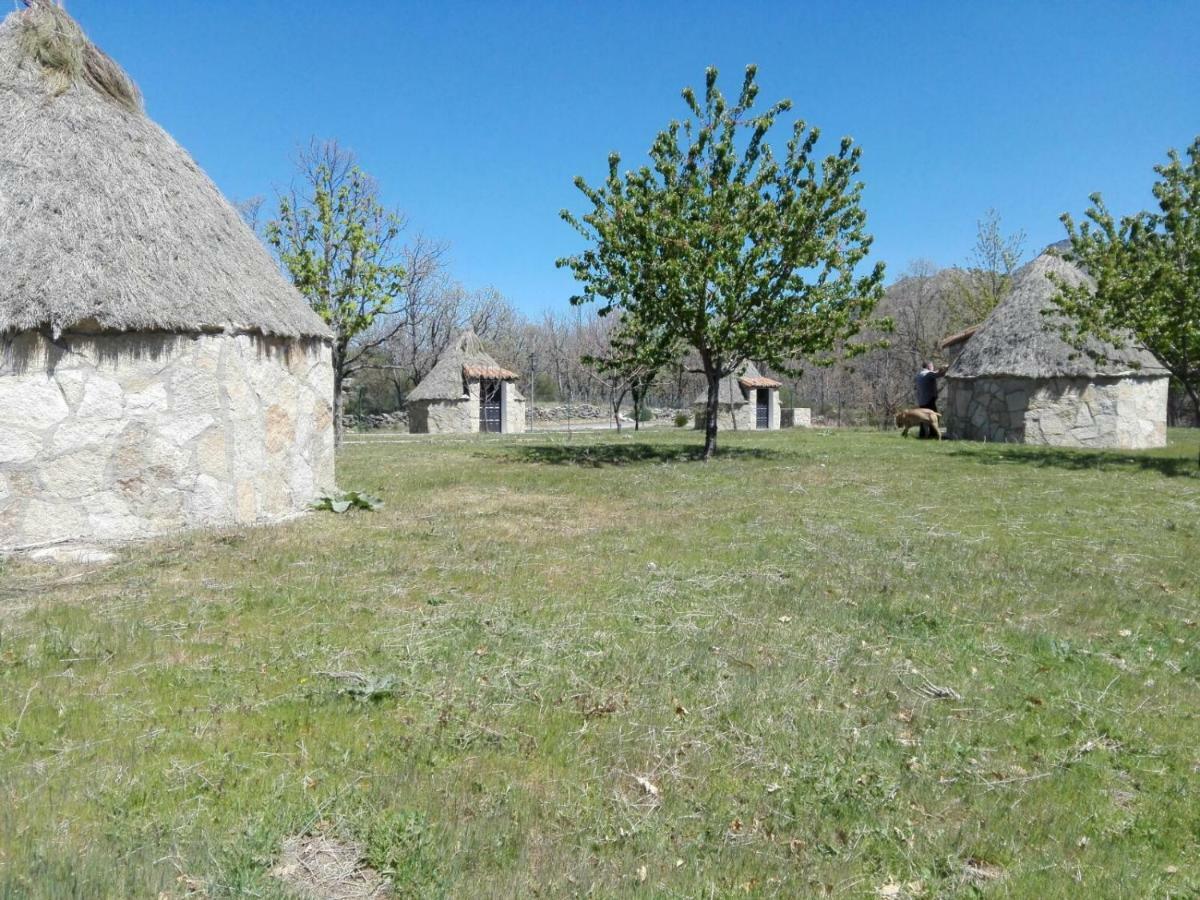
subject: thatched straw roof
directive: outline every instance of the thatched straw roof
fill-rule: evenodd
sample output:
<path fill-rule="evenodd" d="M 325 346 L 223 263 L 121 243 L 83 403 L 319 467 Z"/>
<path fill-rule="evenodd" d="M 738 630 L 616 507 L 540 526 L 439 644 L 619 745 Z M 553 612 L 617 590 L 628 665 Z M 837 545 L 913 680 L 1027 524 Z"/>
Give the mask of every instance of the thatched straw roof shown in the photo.
<path fill-rule="evenodd" d="M 979 326 L 947 373 L 949 378 L 967 378 L 1009 376 L 1033 378 L 1118 376 L 1130 374 L 1166 375 L 1149 352 L 1131 347 L 1120 351 L 1095 340 L 1087 348 L 1107 358 L 1099 362 L 1088 354 L 1076 350 L 1059 335 L 1060 317 L 1043 315 L 1043 311 L 1052 308 L 1051 300 L 1059 291 L 1051 275 L 1070 285 L 1094 284 L 1088 275 L 1066 260 L 1053 247 L 1015 273 L 1012 292 Z"/>
<path fill-rule="evenodd" d="M 518 375 L 502 367 L 484 350 L 482 342 L 473 330 L 467 329 L 451 341 L 432 369 L 408 396 L 407 401 L 460 400 L 465 396 L 467 379 L 486 378 L 500 380 L 515 380 Z M 515 399 L 522 399 L 514 388 Z"/>
<path fill-rule="evenodd" d="M 143 114 L 138 90 L 116 64 L 91 44 L 72 18 L 49 0 L 24 0 L 28 6 L 0 22 L 0 333 L 48 328 L 56 333 L 70 329 L 105 331 L 246 331 L 288 337 L 328 337 L 328 329 L 287 281 L 257 238 L 185 151 Z"/>
<path fill-rule="evenodd" d="M 719 404 L 741 405 L 748 402 L 743 389 L 753 389 L 761 387 L 772 388 L 780 387 L 781 383 L 762 375 L 752 362 L 747 362 L 739 373 L 727 376 L 721 380 L 718 391 Z M 707 386 L 694 398 L 693 405 L 703 405 L 707 403 Z"/>

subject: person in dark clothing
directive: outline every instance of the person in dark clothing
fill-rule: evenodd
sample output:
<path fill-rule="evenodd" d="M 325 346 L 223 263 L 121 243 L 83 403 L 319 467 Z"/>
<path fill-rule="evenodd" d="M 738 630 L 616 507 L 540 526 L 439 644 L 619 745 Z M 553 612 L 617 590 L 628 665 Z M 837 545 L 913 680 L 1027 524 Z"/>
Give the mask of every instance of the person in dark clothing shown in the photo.
<path fill-rule="evenodd" d="M 938 386 L 937 379 L 943 376 L 947 370 L 945 366 L 938 370 L 931 361 L 926 361 L 915 379 L 915 386 L 916 398 L 918 407 L 931 410 L 937 413 Z M 934 437 L 932 430 L 927 425 L 921 424 L 919 438 L 930 438 Z"/>

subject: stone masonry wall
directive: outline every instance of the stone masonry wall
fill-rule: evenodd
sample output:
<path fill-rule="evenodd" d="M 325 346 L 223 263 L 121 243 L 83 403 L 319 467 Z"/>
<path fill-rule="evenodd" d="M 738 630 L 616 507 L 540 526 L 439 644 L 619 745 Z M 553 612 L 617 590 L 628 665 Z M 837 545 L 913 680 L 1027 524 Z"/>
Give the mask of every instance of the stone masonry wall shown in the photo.
<path fill-rule="evenodd" d="M 56 345 L 40 335 L 23 334 L 0 343 L 0 549 L 16 549 L 58 542 L 138 539 L 191 527 L 252 523 L 279 519 L 304 509 L 317 494 L 334 489 L 331 350 L 322 342 L 294 342 L 242 334 L 64 335 Z"/>
<path fill-rule="evenodd" d="M 408 407 L 409 432 L 414 434 L 433 433 L 467 433 L 478 430 L 478 413 L 472 418 L 469 414 L 467 401 L 412 401 Z"/>
<path fill-rule="evenodd" d="M 408 403 L 409 432 L 415 434 L 429 433 L 436 434 L 478 433 L 480 429 L 480 405 L 481 389 L 479 380 L 470 380 L 468 384 L 468 395 L 462 400 L 419 400 Z M 518 433 L 526 430 L 526 407 L 524 401 L 511 398 L 512 385 L 506 383 L 503 396 L 507 407 L 502 418 L 507 432 Z"/>
<path fill-rule="evenodd" d="M 718 410 L 718 428 L 743 431 L 757 430 L 757 411 L 755 390 L 750 390 L 750 400 L 741 404 L 720 403 Z M 781 426 L 781 415 L 779 401 L 779 391 L 771 388 L 768 399 L 768 430 L 778 430 Z M 706 414 L 705 404 L 699 403 L 694 406 L 694 429 L 703 430 L 705 426 Z"/>
<path fill-rule="evenodd" d="M 502 382 L 502 413 L 501 420 L 503 432 L 515 434 L 524 433 L 527 427 L 527 411 L 525 399 L 520 396 L 515 384 L 510 381 Z"/>
<path fill-rule="evenodd" d="M 811 408 L 805 408 L 783 408 L 781 411 L 781 427 L 786 428 L 812 428 L 812 417 Z"/>
<path fill-rule="evenodd" d="M 1080 378 L 1057 378 L 1038 381 L 1012 377 L 996 378 L 959 379 L 947 378 L 945 411 L 947 430 L 956 438 L 1088 448 L 1139 449 L 1166 446 L 1166 378 L 1129 377 L 1091 380 Z"/>

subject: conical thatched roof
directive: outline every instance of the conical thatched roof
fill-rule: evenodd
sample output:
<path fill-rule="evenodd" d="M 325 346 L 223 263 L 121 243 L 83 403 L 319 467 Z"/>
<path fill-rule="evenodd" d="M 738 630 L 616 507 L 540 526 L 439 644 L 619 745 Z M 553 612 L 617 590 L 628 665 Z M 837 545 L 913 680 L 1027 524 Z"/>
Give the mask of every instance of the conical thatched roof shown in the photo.
<path fill-rule="evenodd" d="M 23 0 L 29 6 L 0 21 L 0 333 L 44 328 L 113 331 L 247 331 L 287 337 L 328 337 L 327 328 L 283 276 L 252 231 L 183 149 L 144 115 L 136 88 L 115 63 L 92 45 L 74 21 L 50 0 Z"/>
<path fill-rule="evenodd" d="M 1033 378 L 1118 376 L 1127 374 L 1166 375 L 1149 352 L 1131 348 L 1119 351 L 1095 340 L 1087 346 L 1107 359 L 1099 362 L 1090 355 L 1076 350 L 1061 337 L 1057 329 L 1061 317 L 1043 315 L 1043 310 L 1052 308 L 1051 300 L 1059 291 L 1051 275 L 1070 285 L 1094 284 L 1088 275 L 1062 257 L 1055 246 L 1015 273 L 1012 292 L 979 326 L 946 374 L 952 378 L 1009 376 Z"/>
<path fill-rule="evenodd" d="M 452 340 L 431 370 L 408 396 L 407 401 L 450 400 L 459 400 L 463 398 L 467 380 L 484 378 L 509 381 L 517 379 L 517 374 L 501 367 L 484 349 L 481 341 L 473 330 L 468 329 Z M 515 399 L 522 399 L 518 393 Z"/>
<path fill-rule="evenodd" d="M 747 362 L 739 373 L 727 376 L 721 380 L 718 391 L 719 403 L 723 404 L 740 405 L 749 402 L 742 388 L 755 389 L 760 387 L 777 388 L 781 386 L 780 382 L 763 376 L 752 362 Z M 708 394 L 706 386 L 695 398 L 693 405 L 703 405 L 707 403 Z"/>

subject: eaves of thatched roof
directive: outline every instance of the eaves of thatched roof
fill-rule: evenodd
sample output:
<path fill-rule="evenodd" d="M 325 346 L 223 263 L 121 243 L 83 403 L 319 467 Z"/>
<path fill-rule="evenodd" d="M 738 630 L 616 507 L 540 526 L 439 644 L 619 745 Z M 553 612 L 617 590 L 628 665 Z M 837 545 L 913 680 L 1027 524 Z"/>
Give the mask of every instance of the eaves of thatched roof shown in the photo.
<path fill-rule="evenodd" d="M 247 332 L 278 336 L 328 338 L 329 330 L 289 283 L 255 235 L 186 152 L 144 114 L 136 89 L 119 67 L 92 45 L 64 10 L 47 0 L 29 0 L 29 8 L 12 13 L 0 25 L 0 334 L 28 330 Z"/>
<path fill-rule="evenodd" d="M 482 343 L 473 330 L 468 329 L 452 340 L 429 373 L 408 395 L 408 401 L 456 400 L 463 399 L 467 380 L 490 379 L 512 381 L 517 379 L 517 374 L 503 368 L 484 349 Z M 514 399 L 522 399 L 518 393 Z"/>
<path fill-rule="evenodd" d="M 1060 290 L 1054 279 L 1073 286 L 1082 284 L 1095 285 L 1089 277 L 1052 248 L 1015 273 L 1011 294 L 979 326 L 946 374 L 949 378 L 1018 377 L 1041 379 L 1059 377 L 1118 377 L 1128 375 L 1165 376 L 1165 372 L 1147 351 L 1130 346 L 1121 350 L 1094 340 L 1087 345 L 1088 353 L 1076 350 L 1060 336 L 1061 317 L 1043 312 L 1052 309 L 1052 299 Z"/>

